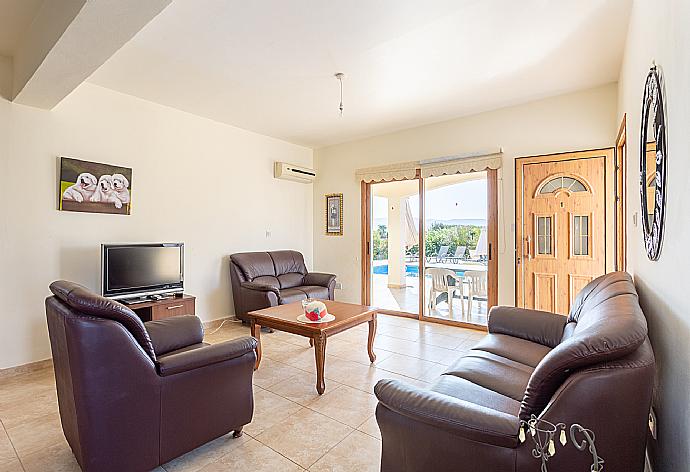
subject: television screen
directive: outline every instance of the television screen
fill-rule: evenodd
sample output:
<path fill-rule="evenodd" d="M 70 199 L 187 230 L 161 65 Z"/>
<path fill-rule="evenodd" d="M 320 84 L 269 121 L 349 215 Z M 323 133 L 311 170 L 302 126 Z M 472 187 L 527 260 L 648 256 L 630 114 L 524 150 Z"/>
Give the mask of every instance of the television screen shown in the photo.
<path fill-rule="evenodd" d="M 123 245 L 104 245 L 102 254 L 103 272 L 103 296 L 111 296 L 172 291 L 183 288 L 183 243 L 175 244 Z"/>

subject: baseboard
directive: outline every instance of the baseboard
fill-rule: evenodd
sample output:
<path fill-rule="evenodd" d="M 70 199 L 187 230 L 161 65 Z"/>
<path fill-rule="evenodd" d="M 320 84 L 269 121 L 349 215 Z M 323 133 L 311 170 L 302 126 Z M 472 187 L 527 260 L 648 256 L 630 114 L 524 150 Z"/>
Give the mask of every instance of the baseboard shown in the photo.
<path fill-rule="evenodd" d="M 6 380 L 10 378 L 18 375 L 30 373 L 42 370 L 53 367 L 52 358 L 42 360 L 33 362 L 17 366 L 3 369 L 0 369 L 0 380 Z"/>

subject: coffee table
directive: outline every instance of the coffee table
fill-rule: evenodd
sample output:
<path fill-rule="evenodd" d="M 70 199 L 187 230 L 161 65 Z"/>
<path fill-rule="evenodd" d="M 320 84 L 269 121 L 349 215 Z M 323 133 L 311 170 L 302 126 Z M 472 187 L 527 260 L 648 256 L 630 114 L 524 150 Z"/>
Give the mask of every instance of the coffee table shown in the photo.
<path fill-rule="evenodd" d="M 297 321 L 297 317 L 304 313 L 301 302 L 297 302 L 254 311 L 248 313 L 251 327 L 251 335 L 257 339 L 258 343 L 255 370 L 259 368 L 262 351 L 260 335 L 262 326 L 310 338 L 310 345 L 314 346 L 317 376 L 316 389 L 319 394 L 323 394 L 325 390 L 324 372 L 326 343 L 328 337 L 367 322 L 369 326 L 367 349 L 370 361 L 374 363 L 376 356 L 373 351 L 373 347 L 377 324 L 377 309 L 372 307 L 328 300 L 320 300 L 326 303 L 327 311 L 335 316 L 335 320 L 323 323 L 306 323 Z"/>

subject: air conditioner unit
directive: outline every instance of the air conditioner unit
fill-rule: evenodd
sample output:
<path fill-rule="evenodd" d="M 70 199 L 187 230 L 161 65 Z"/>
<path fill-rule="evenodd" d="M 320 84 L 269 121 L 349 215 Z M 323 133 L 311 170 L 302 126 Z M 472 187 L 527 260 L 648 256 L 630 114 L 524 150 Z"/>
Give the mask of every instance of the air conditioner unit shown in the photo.
<path fill-rule="evenodd" d="M 289 180 L 304 183 L 312 183 L 316 177 L 316 171 L 312 169 L 306 168 L 283 162 L 275 162 L 274 169 L 274 177 L 280 179 Z"/>

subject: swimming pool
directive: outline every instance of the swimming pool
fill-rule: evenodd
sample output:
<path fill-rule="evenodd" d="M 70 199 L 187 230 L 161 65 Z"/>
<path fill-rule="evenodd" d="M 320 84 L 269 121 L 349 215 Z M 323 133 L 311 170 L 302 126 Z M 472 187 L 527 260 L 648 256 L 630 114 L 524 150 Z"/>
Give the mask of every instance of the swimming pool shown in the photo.
<path fill-rule="evenodd" d="M 406 265 L 406 276 L 417 277 L 419 276 L 419 265 Z M 382 265 L 378 265 L 373 267 L 373 274 L 379 274 L 388 275 L 388 264 L 384 264 Z M 456 269 L 455 272 L 458 276 L 463 276 L 465 271 L 464 270 Z"/>

